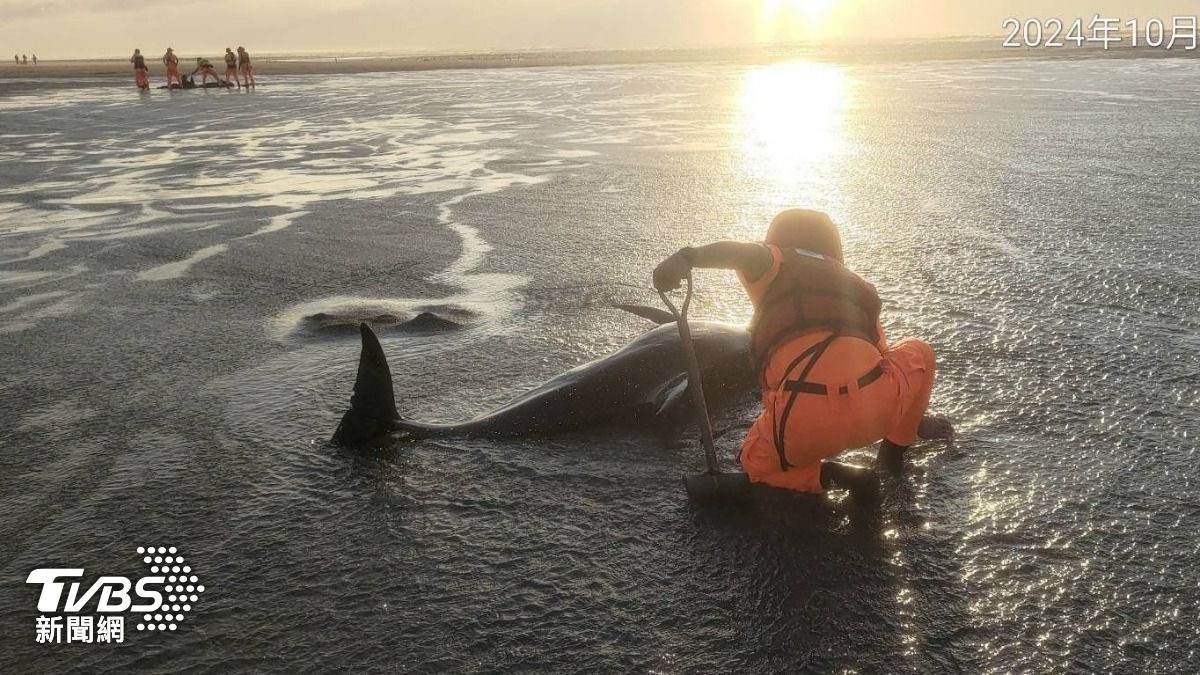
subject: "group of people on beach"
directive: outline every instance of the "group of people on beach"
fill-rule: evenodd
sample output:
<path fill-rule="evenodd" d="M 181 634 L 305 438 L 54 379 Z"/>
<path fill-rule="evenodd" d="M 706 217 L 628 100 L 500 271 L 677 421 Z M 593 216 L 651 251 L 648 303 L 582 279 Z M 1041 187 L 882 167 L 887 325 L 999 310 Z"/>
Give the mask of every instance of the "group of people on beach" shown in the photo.
<path fill-rule="evenodd" d="M 18 55 L 14 54 L 14 63 L 17 65 L 28 65 L 30 59 L 24 54 Z M 36 54 L 32 55 L 32 64 L 36 67 L 38 60 Z"/>
<path fill-rule="evenodd" d="M 239 89 L 243 86 L 251 87 L 256 85 L 250 56 L 243 46 L 239 46 L 235 55 L 232 49 L 227 47 L 224 55 L 225 71 L 223 79 L 209 60 L 202 57 L 196 58 L 196 66 L 188 76 L 182 76 L 179 67 L 179 58 L 169 46 L 162 58 L 166 71 L 166 88 L 190 88 L 195 86 L 194 77 L 199 73 L 202 77 L 201 86 L 206 86 L 210 77 L 220 86 L 229 87 L 235 83 Z M 136 83 L 139 89 L 149 90 L 149 73 L 144 56 L 136 48 L 130 60 L 134 67 Z"/>

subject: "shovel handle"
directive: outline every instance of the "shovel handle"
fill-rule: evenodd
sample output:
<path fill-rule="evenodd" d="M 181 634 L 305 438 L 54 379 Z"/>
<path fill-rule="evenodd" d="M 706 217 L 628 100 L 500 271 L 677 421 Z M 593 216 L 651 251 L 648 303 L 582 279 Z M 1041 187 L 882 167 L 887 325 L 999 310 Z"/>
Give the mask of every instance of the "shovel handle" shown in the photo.
<path fill-rule="evenodd" d="M 703 389 L 700 370 L 687 320 L 688 312 L 693 294 L 693 283 L 692 274 L 689 270 L 686 279 L 687 283 L 684 301 L 678 309 L 664 291 L 659 290 L 658 294 L 668 308 L 675 317 L 688 370 L 689 382 L 691 386 L 694 402 L 698 410 L 701 427 L 701 433 L 708 473 L 715 474 L 718 470 L 713 433 Z"/>

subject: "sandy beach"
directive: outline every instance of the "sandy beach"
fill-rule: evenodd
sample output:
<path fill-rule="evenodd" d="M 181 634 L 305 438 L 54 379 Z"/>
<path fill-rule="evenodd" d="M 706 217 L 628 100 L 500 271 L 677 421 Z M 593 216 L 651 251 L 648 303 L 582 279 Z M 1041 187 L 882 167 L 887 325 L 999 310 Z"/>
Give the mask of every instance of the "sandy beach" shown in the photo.
<path fill-rule="evenodd" d="M 648 50 L 577 51 L 549 51 L 461 54 L 435 54 L 396 56 L 351 56 L 347 57 L 302 55 L 254 56 L 255 75 L 281 75 L 344 74 L 443 70 L 545 67 L 710 61 L 770 62 L 780 57 L 779 50 L 758 49 Z M 0 63 L 0 78 L 64 78 L 124 76 L 132 70 L 127 58 L 40 61 L 38 65 L 19 66 L 7 61 Z M 146 56 L 152 75 L 161 74 L 164 68 L 148 50 Z M 186 73 L 193 54 L 181 54 L 181 66 Z M 208 56 L 216 63 L 219 59 L 219 53 Z"/>
<path fill-rule="evenodd" d="M 1139 48 L 1102 49 L 1091 47 L 1064 49 L 1003 49 L 998 38 L 968 38 L 970 39 L 864 44 L 784 45 L 696 49 L 650 50 L 552 50 L 443 54 L 381 55 L 257 55 L 252 52 L 256 75 L 319 75 L 444 70 L 617 65 L 645 63 L 725 62 L 753 64 L 798 59 L 844 63 L 1009 58 L 1036 56 L 1044 58 L 1135 58 L 1198 57 L 1200 50 L 1192 51 Z M 17 65 L 9 61 L 0 61 L 0 79 L 109 77 L 129 75 L 131 68 L 127 57 L 71 60 L 42 60 L 36 65 Z M 145 50 L 152 77 L 162 74 L 163 68 L 153 50 Z M 181 66 L 185 74 L 196 55 L 181 53 Z M 214 50 L 208 57 L 221 69 L 219 51 Z"/>
<path fill-rule="evenodd" d="M 419 71 L 447 69 L 473 69 L 632 63 L 650 61 L 695 60 L 694 52 L 637 52 L 536 53 L 477 54 L 363 57 L 303 56 L 274 56 L 254 57 L 255 74 L 289 75 Z M 0 77 L 30 77 L 63 78 L 122 76 L 128 74 L 131 68 L 127 59 L 92 59 L 86 60 L 42 61 L 36 66 L 19 66 L 7 61 L 0 68 Z M 151 53 L 146 53 L 152 73 L 160 73 L 164 68 Z M 181 68 L 187 73 L 193 55 L 181 53 Z M 208 56 L 216 63 L 221 55 L 215 53 Z"/>
<path fill-rule="evenodd" d="M 966 41 L 822 54 L 797 49 L 528 53 L 445 56 L 275 57 L 246 39 L 262 82 L 257 90 L 136 91 L 129 65 L 117 58 L 0 70 L 0 203 L 0 623 L 3 672 L 606 672 L 1189 673 L 1200 637 L 1197 553 L 1200 295 L 1196 146 L 1200 146 L 1200 60 L 1090 58 L 1087 50 L 1025 51 Z M 348 449 L 330 440 L 352 398 L 360 355 L 358 317 L 375 321 L 401 416 L 424 422 L 466 421 L 663 328 L 614 305 L 662 306 L 649 281 L 660 259 L 686 245 L 761 238 L 774 213 L 798 205 L 829 212 L 842 229 L 847 262 L 881 291 L 887 338 L 922 337 L 938 357 L 931 410 L 956 420 L 956 443 L 919 442 L 899 474 L 881 474 L 882 504 L 862 513 L 843 489 L 819 496 L 760 491 L 743 510 L 726 514 L 691 505 L 679 480 L 704 464 L 694 419 L 665 420 L 648 404 L 641 417 L 574 433 L 513 438 L 407 438 L 390 449 Z M 153 580 L 145 546 L 177 547 L 203 586 L 162 630 L 141 612 L 123 612 L 125 645 L 39 643 L 39 588 L 26 582 L 33 569 L 86 569 L 81 595 L 100 574 Z M 754 310 L 734 273 L 698 271 L 693 321 L 746 325 Z M 744 390 L 711 401 L 722 468 L 736 468 L 746 428 L 762 409 L 753 371 Z M 160 46 L 144 42 L 155 87 L 163 84 Z M 848 450 L 845 461 L 872 467 L 874 447 Z M 683 391 L 670 379 L 660 389 L 666 401 Z M 80 614 L 97 616 L 98 591 Z"/>

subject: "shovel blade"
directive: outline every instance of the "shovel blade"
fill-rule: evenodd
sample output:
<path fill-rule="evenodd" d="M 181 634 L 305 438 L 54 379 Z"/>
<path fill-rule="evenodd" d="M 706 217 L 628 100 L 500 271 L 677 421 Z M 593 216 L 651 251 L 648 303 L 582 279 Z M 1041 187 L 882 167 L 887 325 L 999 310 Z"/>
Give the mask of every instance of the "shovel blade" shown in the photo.
<path fill-rule="evenodd" d="M 683 481 L 687 494 L 692 501 L 700 502 L 739 501 L 748 498 L 750 491 L 750 482 L 748 476 L 744 473 L 704 472 L 706 473 L 684 476 Z"/>

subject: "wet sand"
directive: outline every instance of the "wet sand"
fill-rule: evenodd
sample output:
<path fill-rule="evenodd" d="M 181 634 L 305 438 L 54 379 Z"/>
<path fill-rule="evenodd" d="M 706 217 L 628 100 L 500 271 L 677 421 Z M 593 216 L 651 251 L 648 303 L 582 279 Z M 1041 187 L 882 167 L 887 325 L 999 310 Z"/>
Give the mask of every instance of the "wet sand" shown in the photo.
<path fill-rule="evenodd" d="M 801 63 L 759 68 L 724 64 L 447 71 L 329 78 L 279 75 L 255 92 L 136 93 L 131 79 L 37 80 L 0 99 L 0 623 L 6 672 L 262 671 L 447 672 L 1186 672 L 1200 638 L 1196 531 L 1200 394 L 1195 156 L 1200 62 L 1010 60 L 859 67 Z M 882 290 L 887 334 L 928 338 L 939 358 L 933 409 L 960 422 L 958 443 L 918 446 L 900 479 L 887 478 L 880 512 L 858 519 L 840 491 L 819 499 L 765 494 L 743 515 L 690 510 L 678 477 L 701 469 L 694 425 L 681 425 L 667 440 L 621 427 L 553 438 L 413 441 L 382 454 L 348 452 L 327 443 L 352 394 L 359 348 L 352 331 L 313 330 L 313 322 L 363 311 L 409 318 L 426 309 L 464 324 L 460 330 L 423 335 L 380 329 L 402 414 L 422 421 L 464 420 L 580 363 L 614 352 L 653 324 L 610 307 L 614 302 L 657 304 L 647 278 L 660 257 L 688 243 L 759 236 L 774 211 L 799 204 L 830 211 L 843 226 L 848 261 Z M 85 567 L 88 574 L 142 574 L 136 546 L 178 546 L 207 588 L 175 632 L 142 632 L 128 615 L 124 645 L 38 645 L 32 569 Z M 698 274 L 695 318 L 746 322 L 751 310 L 733 274 Z M 721 410 L 720 460 L 731 468 L 756 400 Z M 868 449 L 846 459 L 866 465 Z"/>

